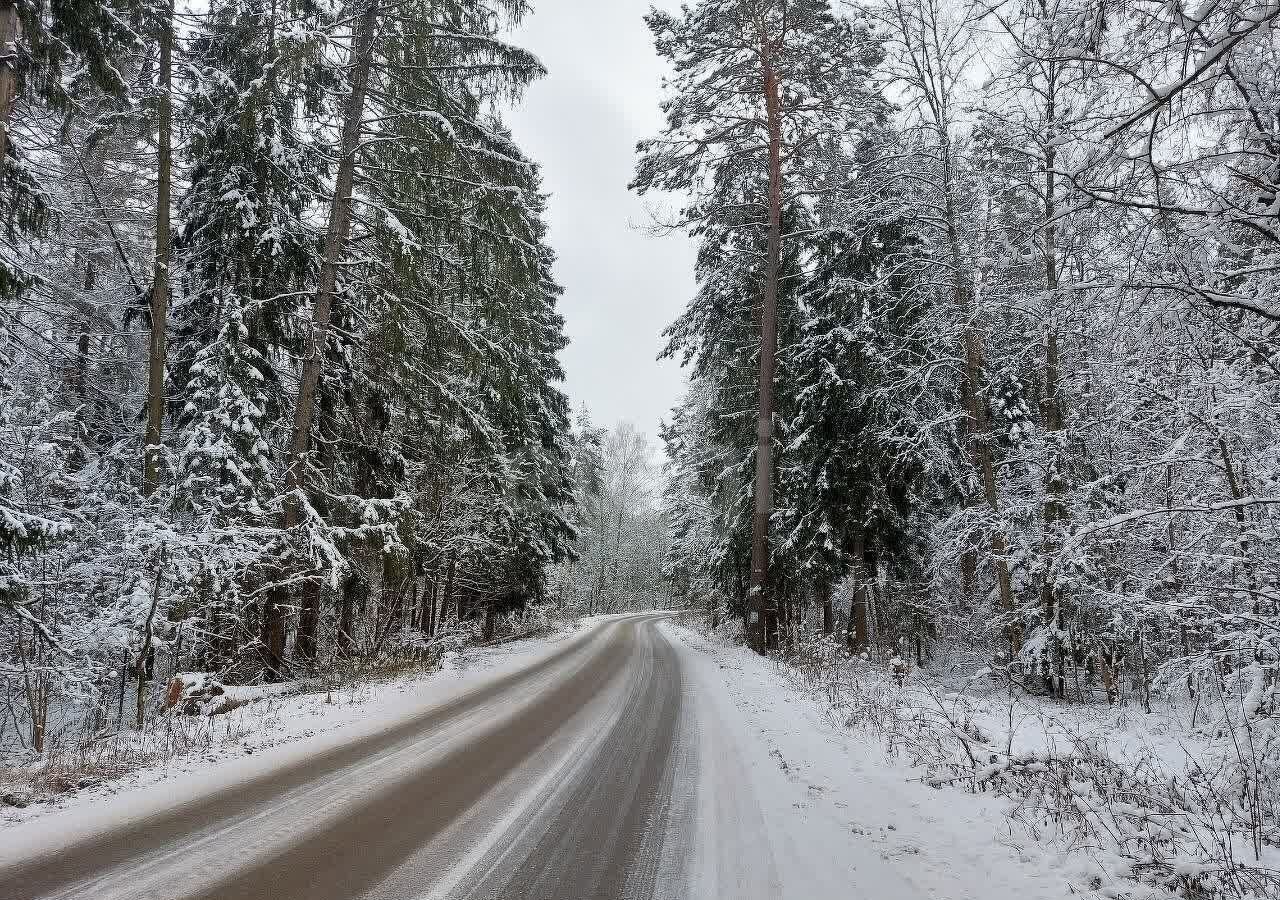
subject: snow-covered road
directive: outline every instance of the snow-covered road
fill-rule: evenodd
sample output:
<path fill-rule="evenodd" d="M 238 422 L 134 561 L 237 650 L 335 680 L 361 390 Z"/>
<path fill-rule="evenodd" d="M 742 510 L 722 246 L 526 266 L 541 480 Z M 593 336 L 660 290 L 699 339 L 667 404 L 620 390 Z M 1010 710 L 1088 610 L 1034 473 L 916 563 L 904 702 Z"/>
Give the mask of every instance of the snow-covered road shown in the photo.
<path fill-rule="evenodd" d="M 95 805 L 64 810 L 0 832 L 0 895 L 4 900 L 164 898 L 305 898 L 605 900 L 651 898 L 942 900 L 1017 895 L 1023 900 L 1065 896 L 1065 885 L 995 844 L 981 808 L 930 816 L 919 801 L 941 796 L 851 763 L 842 735 L 828 734 L 760 659 L 712 645 L 652 614 L 607 620 L 443 701 L 352 735 L 266 752 L 189 784 L 178 778 Z"/>

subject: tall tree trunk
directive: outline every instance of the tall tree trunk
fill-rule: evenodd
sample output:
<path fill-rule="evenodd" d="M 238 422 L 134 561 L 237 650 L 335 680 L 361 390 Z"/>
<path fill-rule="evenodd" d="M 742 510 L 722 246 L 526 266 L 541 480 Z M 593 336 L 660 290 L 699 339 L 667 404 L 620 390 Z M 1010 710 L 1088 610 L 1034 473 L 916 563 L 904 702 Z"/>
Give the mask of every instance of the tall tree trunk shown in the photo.
<path fill-rule="evenodd" d="M 868 649 L 870 638 L 870 604 L 869 581 L 866 564 L 865 534 L 860 524 L 853 533 L 851 553 L 853 590 L 850 601 L 849 620 L 846 639 L 850 649 L 857 653 Z"/>
<path fill-rule="evenodd" d="M 446 577 L 442 595 L 440 599 L 440 609 L 439 620 L 447 624 L 450 612 L 450 605 L 454 598 L 454 589 L 456 565 L 456 553 L 451 553 L 446 572 Z M 461 616 L 460 606 L 455 605 L 454 613 L 456 618 L 460 620 Z"/>
<path fill-rule="evenodd" d="M 373 43 L 379 8 L 379 0 L 367 0 L 356 21 L 351 54 L 351 88 L 345 104 L 339 161 L 330 209 L 319 281 L 313 306 L 302 369 L 295 399 L 293 420 L 286 462 L 284 525 L 286 529 L 296 526 L 300 518 L 300 509 L 295 492 L 306 488 L 305 470 L 316 398 L 331 320 L 338 268 L 346 244 L 350 236 L 354 177 L 360 145 L 361 129 L 369 78 Z"/>
<path fill-rule="evenodd" d="M 154 624 L 161 597 L 161 585 L 166 555 L 163 546 L 158 557 L 155 577 L 152 587 L 150 609 L 141 629 L 136 672 L 137 679 L 135 699 L 135 727 L 140 730 L 144 726 L 147 685 L 154 674 Z"/>
<path fill-rule="evenodd" d="M 3 176 L 6 158 L 9 147 L 9 128 L 16 91 L 16 80 L 14 68 L 17 56 L 17 44 L 20 26 L 17 14 L 17 4 L 12 0 L 0 0 L 0 177 Z"/>
<path fill-rule="evenodd" d="M 148 359 L 148 388 L 146 412 L 143 491 L 148 496 L 154 491 L 159 481 L 162 430 L 165 411 L 165 371 L 167 363 L 167 323 L 170 292 L 171 242 L 170 216 L 172 168 L 172 77 L 173 11 L 171 2 L 166 5 L 165 18 L 161 25 L 159 54 L 158 131 L 158 157 L 155 232 L 155 255 L 150 305 L 151 326 Z"/>
<path fill-rule="evenodd" d="M 962 403 L 965 415 L 963 433 L 966 453 L 981 482 L 981 497 L 971 498 L 971 502 L 985 502 L 993 515 L 1000 513 L 995 477 L 994 460 L 990 442 L 990 422 L 986 405 L 980 394 L 985 368 L 981 334 L 978 329 L 970 278 L 970 264 L 960 242 L 953 150 L 949 134 L 949 104 L 942 103 L 938 119 L 945 225 L 952 268 L 954 302 L 964 320 L 962 340 L 965 359 L 961 384 Z M 1013 617 L 1014 607 L 1011 579 L 1006 557 L 1007 541 L 1002 529 L 996 528 L 990 536 L 990 551 L 996 571 L 1000 609 L 1008 617 Z M 962 583 L 969 603 L 976 582 L 977 548 L 971 552 L 967 550 L 961 560 Z M 1011 624 L 1006 631 L 1012 653 L 1016 655 L 1021 650 L 1021 634 L 1016 625 Z"/>
<path fill-rule="evenodd" d="M 1061 366 L 1056 319 L 1059 287 L 1057 242 L 1056 149 L 1049 145 L 1045 152 L 1044 175 L 1044 279 L 1049 307 L 1045 319 L 1043 392 L 1040 404 L 1042 424 L 1045 430 L 1048 455 L 1042 516 L 1043 528 L 1041 575 L 1041 603 L 1044 622 L 1053 635 L 1063 626 L 1059 593 L 1055 585 L 1054 558 L 1057 551 L 1056 527 L 1065 516 L 1063 500 L 1065 492 L 1063 468 L 1066 458 L 1058 442 L 1066 425 L 1061 392 Z M 1046 99 L 1046 118 L 1050 134 L 1055 133 L 1056 105 L 1055 89 L 1056 85 L 1055 64 L 1050 61 Z M 1060 662 L 1064 654 L 1063 643 L 1055 638 L 1053 650 Z"/>
<path fill-rule="evenodd" d="M 354 630 L 355 607 L 357 594 L 361 587 L 360 576 L 352 572 L 344 581 L 340 590 L 339 605 L 337 642 L 340 649 L 345 655 L 351 655 L 355 649 Z"/>
<path fill-rule="evenodd" d="M 966 327 L 964 336 L 965 350 L 965 376 L 962 380 L 963 402 L 966 414 L 965 445 L 971 463 L 981 476 L 982 497 L 992 514 L 999 514 L 999 500 L 995 478 L 994 461 L 990 443 L 990 422 L 986 405 L 978 391 L 984 371 L 984 362 L 981 347 L 981 337 L 971 321 Z M 1000 610 L 1007 616 L 1012 617 L 1015 608 L 1007 559 L 1007 540 L 1002 528 L 996 527 L 990 535 L 990 549 L 996 571 Z M 1005 629 L 1012 653 L 1016 655 L 1021 650 L 1021 632 L 1017 625 L 1012 623 Z M 959 291 L 963 299 L 962 311 L 971 317 L 968 289 L 961 286 Z"/>
<path fill-rule="evenodd" d="M 332 315 L 338 267 L 350 233 L 355 168 L 360 147 L 361 129 L 369 78 L 373 43 L 379 8 L 379 0 L 367 0 L 356 21 L 351 54 L 351 88 L 345 103 L 339 162 L 330 209 L 321 269 L 294 406 L 294 414 L 286 460 L 283 526 L 286 532 L 300 523 L 301 507 L 298 492 L 306 488 L 305 466 L 308 453 L 316 398 Z M 270 591 L 264 607 L 264 632 L 285 632 L 285 610 L 273 598 Z"/>
<path fill-rule="evenodd" d="M 264 599 L 264 613 L 261 633 L 262 661 L 269 682 L 283 679 L 285 647 L 287 643 L 286 614 L 288 603 L 288 589 L 283 582 L 273 585 L 266 591 Z"/>
<path fill-rule="evenodd" d="M 1245 508 L 1237 504 L 1234 508 L 1234 515 L 1239 531 L 1238 545 L 1240 549 L 1241 564 L 1247 587 L 1250 594 L 1253 612 L 1257 614 L 1260 610 L 1260 594 L 1252 560 L 1250 542 L 1247 536 L 1250 523 Z M 1244 500 L 1246 494 L 1227 442 L 1220 429 L 1216 435 L 1217 442 L 1223 464 L 1223 470 L 1232 499 L 1236 501 Z"/>
<path fill-rule="evenodd" d="M 961 381 L 962 401 L 965 411 L 965 448 L 971 464 L 979 474 L 982 492 L 981 498 L 993 515 L 999 514 L 999 499 L 995 477 L 994 460 L 990 443 L 990 422 L 986 404 L 979 392 L 985 369 L 981 338 L 975 322 L 972 297 L 960 264 L 963 258 L 959 250 L 958 236 L 953 233 L 953 257 L 957 264 L 955 293 L 960 310 L 967 320 L 963 337 L 965 357 L 964 376 Z M 1011 618 L 1015 608 L 1007 559 L 1007 540 L 1002 528 L 996 527 L 990 535 L 990 549 L 996 572 L 1000 610 Z M 1005 628 L 1012 654 L 1016 655 L 1021 650 L 1021 632 L 1014 623 Z M 973 570 L 969 563 L 962 561 L 962 569 Z"/>
<path fill-rule="evenodd" d="M 823 634 L 829 636 L 833 634 L 834 630 L 833 594 L 835 586 L 833 581 L 827 580 L 821 585 L 822 597 L 822 622 Z"/>
<path fill-rule="evenodd" d="M 322 584 L 318 575 L 303 582 L 301 604 L 296 643 L 296 649 L 298 656 L 308 663 L 312 663 L 316 659 L 318 647 L 317 637 L 322 591 Z"/>
<path fill-rule="evenodd" d="M 439 583 L 440 577 L 440 570 L 439 563 L 432 563 L 430 573 L 426 575 L 419 599 L 422 608 L 419 614 L 419 629 L 426 638 L 433 638 L 435 634 L 435 585 Z"/>
<path fill-rule="evenodd" d="M 778 80 L 773 67 L 770 48 L 766 43 L 761 52 L 769 147 L 769 218 L 766 257 L 766 269 L 762 303 L 759 372 L 759 394 L 751 566 L 747 632 L 752 648 L 761 653 L 776 645 L 776 607 L 769 593 L 769 525 L 772 507 L 772 479 L 773 395 L 778 339 L 778 302 L 782 230 L 782 131 Z"/>

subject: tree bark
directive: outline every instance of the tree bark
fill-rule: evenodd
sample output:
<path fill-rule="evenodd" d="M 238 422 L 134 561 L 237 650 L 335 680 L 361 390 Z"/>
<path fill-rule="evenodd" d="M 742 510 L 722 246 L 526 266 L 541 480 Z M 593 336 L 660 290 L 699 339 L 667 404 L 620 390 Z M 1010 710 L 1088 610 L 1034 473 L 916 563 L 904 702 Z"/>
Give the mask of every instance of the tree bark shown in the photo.
<path fill-rule="evenodd" d="M 766 271 L 762 302 L 756 461 L 751 566 L 747 632 L 752 648 L 761 653 L 776 646 L 776 608 L 769 591 L 769 525 L 772 508 L 772 479 L 773 395 L 778 339 L 777 311 L 781 260 L 782 218 L 782 131 L 778 80 L 773 66 L 770 47 L 766 44 L 761 51 L 762 72 L 768 130 L 769 188 L 768 206 L 769 218 L 766 255 Z"/>
<path fill-rule="evenodd" d="M 439 621 L 447 623 L 450 612 L 450 605 L 454 597 L 454 586 L 456 566 L 456 555 L 451 553 L 446 572 L 446 577 L 442 595 L 440 599 Z M 454 614 L 457 619 L 461 618 L 460 606 L 455 605 Z"/>
<path fill-rule="evenodd" d="M 946 232 L 953 273 L 953 299 L 964 320 L 963 342 L 964 376 L 961 380 L 962 403 L 965 415 L 963 434 L 966 453 L 981 482 L 981 498 L 993 514 L 999 514 L 999 502 L 995 479 L 994 460 L 989 440 L 990 424 L 988 412 L 980 391 L 985 369 L 981 335 L 977 327 L 970 278 L 970 266 L 960 240 L 953 155 L 949 132 L 950 120 L 948 97 L 940 93 L 934 99 L 939 137 L 939 155 L 942 165 L 942 187 Z M 1000 609 L 1006 616 L 1012 617 L 1014 610 L 1011 580 L 1006 558 L 1007 540 L 1002 530 L 997 527 L 990 536 L 990 549 L 996 571 Z M 977 549 L 975 540 L 973 552 L 966 549 L 960 562 L 962 581 L 967 600 L 971 603 L 977 568 Z M 1021 650 L 1021 633 L 1012 623 L 1006 630 L 1012 654 L 1016 655 Z"/>
<path fill-rule="evenodd" d="M 264 599 L 264 613 L 261 636 L 262 652 L 262 661 L 269 681 L 277 681 L 283 679 L 284 669 L 284 658 L 287 636 L 285 616 L 288 602 L 288 588 L 282 584 L 272 585 L 266 592 Z"/>
<path fill-rule="evenodd" d="M 870 633 L 869 620 L 870 603 L 866 562 L 865 534 L 860 525 L 853 534 L 851 553 L 853 590 L 850 601 L 849 622 L 846 638 L 851 650 L 860 652 L 868 649 Z"/>
<path fill-rule="evenodd" d="M 306 459 L 310 449 L 310 439 L 316 398 L 332 315 L 338 268 L 350 231 L 355 168 L 360 146 L 361 129 L 370 72 L 373 39 L 379 10 L 379 0 L 368 0 L 357 18 L 352 42 L 351 65 L 351 89 L 345 103 L 339 162 L 330 210 L 320 274 L 294 406 L 294 414 L 286 460 L 284 494 L 283 527 L 287 531 L 296 527 L 302 518 L 299 494 L 306 486 Z M 285 612 L 269 591 L 264 609 L 264 632 L 282 632 L 286 629 Z"/>
<path fill-rule="evenodd" d="M 322 584 L 318 576 L 307 580 L 302 585 L 302 600 L 295 648 L 300 658 L 309 663 L 315 662 L 318 648 L 317 638 L 322 590 Z"/>
<path fill-rule="evenodd" d="M 829 636 L 833 634 L 834 630 L 834 623 L 833 600 L 832 596 L 834 589 L 834 584 L 829 581 L 822 585 L 822 606 L 823 634 Z"/>
<path fill-rule="evenodd" d="M 419 614 L 419 629 L 426 638 L 435 638 L 435 587 L 439 582 L 440 571 L 438 565 L 432 565 L 430 575 L 426 576 L 422 585 L 422 593 L 418 596 L 421 607 Z"/>
<path fill-rule="evenodd" d="M 2 176 L 9 146 L 9 128 L 16 91 L 16 79 L 14 69 L 20 25 L 17 14 L 17 4 L 12 0 L 0 0 L 0 176 Z"/>
<path fill-rule="evenodd" d="M 1065 493 L 1062 470 L 1066 458 L 1057 443 L 1066 423 L 1061 395 L 1061 366 L 1056 321 L 1059 285 L 1056 216 L 1056 149 L 1051 145 L 1046 147 L 1044 169 L 1044 279 L 1049 307 L 1045 320 L 1043 391 L 1040 404 L 1042 425 L 1046 431 L 1048 456 L 1042 517 L 1044 530 L 1042 543 L 1041 602 L 1045 625 L 1053 632 L 1062 627 L 1059 591 L 1055 587 L 1054 560 L 1057 551 L 1056 524 L 1066 516 L 1062 497 Z M 1056 116 L 1056 66 L 1050 62 L 1046 98 L 1046 121 L 1052 135 Z M 1055 640 L 1055 651 L 1061 660 L 1063 653 L 1062 642 Z"/>
<path fill-rule="evenodd" d="M 344 580 L 340 592 L 338 633 L 337 638 L 339 647 L 345 655 L 350 655 L 354 650 L 355 645 L 354 636 L 354 616 L 356 596 L 361 586 L 359 576 L 353 573 Z"/>
<path fill-rule="evenodd" d="M 286 529 L 296 526 L 300 519 L 300 509 L 296 492 L 306 488 L 305 470 L 316 398 L 331 320 L 339 264 L 351 231 L 352 198 L 363 116 L 369 80 L 373 42 L 378 18 L 379 0 L 367 0 L 356 21 L 351 56 L 351 88 L 345 103 L 339 161 L 329 215 L 321 269 L 295 402 L 291 434 L 286 461 L 284 523 Z"/>
<path fill-rule="evenodd" d="M 1247 537 L 1249 522 L 1245 508 L 1237 504 L 1234 508 L 1234 515 L 1239 531 L 1238 543 L 1242 569 L 1251 598 L 1253 611 L 1256 615 L 1260 611 L 1258 583 L 1253 566 L 1250 543 Z M 1217 431 L 1216 437 L 1223 464 L 1224 474 L 1232 499 L 1238 501 L 1245 499 L 1245 491 L 1242 485 L 1227 442 L 1221 431 Z"/>
<path fill-rule="evenodd" d="M 985 401 L 979 396 L 977 387 L 983 375 L 984 365 L 979 336 L 971 322 L 967 327 L 964 338 L 966 355 L 965 372 L 962 387 L 964 405 L 966 409 L 966 447 L 971 463 L 978 471 L 981 479 L 982 498 L 993 514 L 999 514 L 999 501 L 994 471 L 994 461 L 989 442 L 990 423 Z M 1012 616 L 1015 608 L 1007 559 L 1007 540 L 1002 529 L 997 527 L 991 532 L 990 549 L 996 571 L 1000 609 L 1007 616 Z M 1010 624 L 1006 631 L 1012 654 L 1016 655 L 1021 649 L 1021 632 L 1016 624 Z M 965 300 L 962 309 L 968 314 L 968 291 L 960 288 Z"/>
<path fill-rule="evenodd" d="M 150 337 L 148 359 L 148 388 L 146 412 L 143 492 L 149 496 L 158 485 L 160 469 L 162 432 L 165 409 L 165 373 L 167 362 L 167 322 L 170 292 L 171 240 L 170 216 L 172 170 L 172 75 L 173 11 L 171 1 L 166 7 L 166 16 L 161 26 L 159 54 L 158 131 L 158 156 L 155 228 L 155 255 L 150 303 Z"/>

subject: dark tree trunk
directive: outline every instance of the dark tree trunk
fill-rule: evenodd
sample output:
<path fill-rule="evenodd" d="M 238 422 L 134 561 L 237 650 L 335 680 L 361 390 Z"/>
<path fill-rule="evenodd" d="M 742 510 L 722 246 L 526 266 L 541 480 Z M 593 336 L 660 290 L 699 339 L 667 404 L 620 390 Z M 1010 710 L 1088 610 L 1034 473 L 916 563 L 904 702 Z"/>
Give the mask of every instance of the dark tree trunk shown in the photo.
<path fill-rule="evenodd" d="M 778 80 L 773 65 L 770 46 L 766 43 L 760 50 L 768 132 L 769 186 L 768 209 L 769 215 L 765 275 L 762 303 L 758 393 L 757 437 L 750 588 L 748 599 L 748 638 L 752 648 L 761 653 L 777 646 L 776 604 L 769 592 L 769 529 L 772 507 L 772 479 L 773 395 L 778 339 L 778 302 L 782 231 L 782 129 Z"/>
<path fill-rule="evenodd" d="M 353 573 L 344 580 L 340 591 L 337 642 L 342 653 L 349 656 L 354 652 L 355 645 L 354 636 L 354 623 L 357 595 L 360 589 L 360 577 Z"/>
<path fill-rule="evenodd" d="M 277 681 L 282 679 L 284 670 L 284 658 L 287 634 L 286 619 L 288 600 L 288 588 L 281 583 L 268 589 L 264 603 L 264 610 L 261 640 L 262 646 L 262 660 L 268 681 Z"/>
<path fill-rule="evenodd" d="M 940 134 L 939 158 L 942 162 L 943 196 L 947 237 L 952 266 L 954 301 L 964 319 L 963 348 L 965 356 L 961 384 L 962 403 L 965 414 L 963 434 L 966 453 L 981 482 L 982 496 L 970 498 L 973 503 L 985 502 L 993 514 L 999 514 L 994 461 L 990 440 L 990 426 L 986 403 L 980 392 L 985 368 L 981 334 L 976 323 L 969 262 L 963 250 L 957 225 L 956 182 L 951 142 L 947 128 L 950 115 L 943 113 Z M 1000 609 L 1012 618 L 1014 607 L 1011 581 L 1006 558 L 1007 540 L 998 527 L 990 537 L 990 551 L 996 570 Z M 965 553 L 961 561 L 962 584 L 966 601 L 972 605 L 978 559 L 977 542 L 975 538 L 973 551 Z M 1006 631 L 1014 655 L 1021 649 L 1021 635 L 1016 626 L 1011 624 Z"/>
<path fill-rule="evenodd" d="M 439 614 L 438 597 L 440 590 L 439 572 L 434 569 L 425 584 L 424 594 L 422 598 L 423 610 L 426 616 L 426 626 L 423 631 L 429 638 L 433 638 L 438 632 L 438 618 Z"/>
<path fill-rule="evenodd" d="M 170 216 L 172 169 L 172 79 L 173 15 L 171 1 L 166 8 L 166 17 L 159 36 L 158 131 L 158 159 L 155 227 L 155 256 L 150 304 L 150 330 L 144 460 L 144 493 L 150 495 L 158 484 L 160 468 L 162 430 L 165 411 L 165 372 L 167 361 L 167 323 L 170 289 L 171 239 Z"/>
<path fill-rule="evenodd" d="M 851 597 L 847 639 L 850 649 L 856 652 L 861 652 L 867 649 L 869 642 L 869 611 L 870 601 L 865 546 L 865 537 L 863 529 L 860 525 L 854 532 L 851 553 L 853 584 L 853 591 Z"/>
<path fill-rule="evenodd" d="M 317 637 L 322 589 L 322 581 L 317 577 L 306 580 L 302 587 L 302 598 L 296 643 L 296 651 L 299 657 L 309 663 L 314 662 L 317 655 Z"/>
<path fill-rule="evenodd" d="M 0 63 L 0 176 L 2 176 L 9 147 L 8 134 L 16 88 L 14 62 L 17 58 L 17 44 L 20 26 L 17 14 L 17 4 L 12 0 L 0 0 Z"/>
<path fill-rule="evenodd" d="M 1065 457 L 1058 443 L 1059 435 L 1065 428 L 1064 406 L 1061 394 L 1061 366 L 1056 319 L 1059 286 L 1056 217 L 1056 148 L 1047 146 L 1044 173 L 1044 274 L 1047 299 L 1050 307 L 1045 318 L 1044 369 L 1044 389 L 1040 404 L 1042 423 L 1048 437 L 1049 466 L 1045 479 L 1041 584 L 1041 605 L 1045 624 L 1052 630 L 1061 626 L 1060 596 L 1055 586 L 1054 561 L 1057 550 L 1056 527 L 1065 517 L 1065 506 L 1062 500 L 1065 492 L 1064 475 Z M 1056 117 L 1055 85 L 1055 64 L 1050 62 L 1046 100 L 1046 119 L 1052 126 Z M 1060 659 L 1065 652 L 1060 640 L 1055 639 L 1053 651 Z M 1065 678 L 1059 678 L 1059 688 L 1065 684 Z"/>
<path fill-rule="evenodd" d="M 455 619 L 461 619 L 461 609 L 454 599 L 454 583 L 456 567 L 456 556 L 451 554 L 447 568 L 443 594 L 440 601 L 440 610 L 439 617 L 440 621 L 447 624 L 450 613 L 450 604 L 454 603 L 453 615 Z"/>
<path fill-rule="evenodd" d="M 299 525 L 301 513 L 297 492 L 306 489 L 305 468 L 322 362 L 325 354 L 335 292 L 337 267 L 350 234 L 353 184 L 371 61 L 371 51 L 378 10 L 378 0 L 368 0 L 358 17 L 353 38 L 351 88 L 345 104 L 340 154 L 324 247 L 323 259 L 294 407 L 293 420 L 286 461 L 283 525 L 286 531 Z M 283 630 L 286 619 L 269 598 L 266 614 L 273 627 Z"/>
<path fill-rule="evenodd" d="M 834 622 L 833 601 L 834 583 L 830 581 L 826 581 L 821 585 L 822 599 L 823 634 L 829 636 L 834 633 Z"/>
<path fill-rule="evenodd" d="M 331 320 L 338 268 L 351 231 L 353 187 L 369 78 L 374 36 L 378 18 L 379 0 L 366 0 L 356 19 L 352 45 L 350 90 L 344 106 L 342 136 L 319 279 L 293 411 L 293 420 L 286 463 L 284 528 L 288 529 L 298 525 L 300 511 L 295 492 L 306 488 L 305 470 L 316 398 Z"/>

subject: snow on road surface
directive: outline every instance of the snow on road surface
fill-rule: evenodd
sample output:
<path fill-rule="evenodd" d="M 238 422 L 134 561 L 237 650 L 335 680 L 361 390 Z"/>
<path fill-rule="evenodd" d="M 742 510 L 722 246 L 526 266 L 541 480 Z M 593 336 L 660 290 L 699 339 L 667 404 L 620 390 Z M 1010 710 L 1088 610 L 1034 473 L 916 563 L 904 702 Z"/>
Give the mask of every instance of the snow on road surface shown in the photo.
<path fill-rule="evenodd" d="M 653 615 L 596 621 L 568 639 L 525 650 L 494 672 L 456 682 L 422 682 L 364 722 L 168 781 L 0 829 L 0 899 L 223 898 L 421 900 L 661 898 L 947 900 L 1016 896 L 1021 900 L 1059 899 L 1071 893 L 1062 874 L 1000 840 L 1003 820 L 993 802 L 912 784 L 874 748 L 830 727 L 816 705 L 787 688 L 770 663 L 740 649 L 717 645 Z"/>
<path fill-rule="evenodd" d="M 122 813 L 152 814 L 173 804 L 176 790 L 185 798 L 215 793 L 261 772 L 320 753 L 329 748 L 356 741 L 513 672 L 522 670 L 559 651 L 565 642 L 617 616 L 597 616 L 582 620 L 576 628 L 551 635 L 447 654 L 439 671 L 415 673 L 384 681 L 360 682 L 336 690 L 270 699 L 196 722 L 209 725 L 208 744 L 192 753 L 169 757 L 157 765 L 76 793 L 56 795 L 50 803 L 36 803 L 24 808 L 0 806 L 0 856 L 14 840 L 37 845 L 45 828 L 13 829 L 17 824 L 76 809 L 82 812 L 60 817 L 51 830 L 61 834 L 70 826 L 76 834 L 88 831 L 99 818 L 114 823 Z"/>

